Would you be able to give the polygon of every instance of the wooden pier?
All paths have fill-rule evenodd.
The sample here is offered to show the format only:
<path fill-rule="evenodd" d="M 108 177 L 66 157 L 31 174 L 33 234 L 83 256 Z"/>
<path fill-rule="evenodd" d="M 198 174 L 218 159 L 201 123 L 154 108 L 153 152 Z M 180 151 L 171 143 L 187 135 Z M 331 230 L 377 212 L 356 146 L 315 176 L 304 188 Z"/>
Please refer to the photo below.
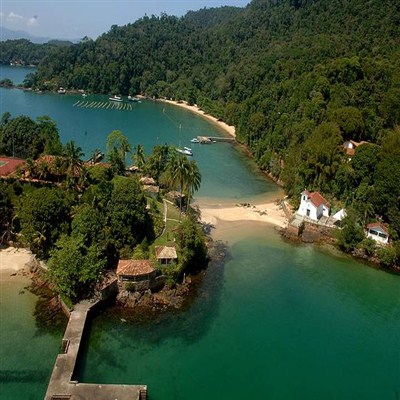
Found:
<path fill-rule="evenodd" d="M 88 314 L 90 311 L 98 302 L 83 301 L 75 306 L 71 313 L 62 343 L 62 353 L 58 355 L 55 364 L 49 383 L 45 397 L 45 400 L 136 400 L 146 400 L 147 394 L 147 385 L 126 385 L 94 384 L 80 383 L 74 379 L 74 372 Z"/>
<path fill-rule="evenodd" d="M 198 141 L 202 144 L 206 144 L 216 142 L 228 142 L 233 143 L 237 140 L 233 137 L 228 137 L 224 136 L 220 137 L 200 136 L 197 136 Z"/>

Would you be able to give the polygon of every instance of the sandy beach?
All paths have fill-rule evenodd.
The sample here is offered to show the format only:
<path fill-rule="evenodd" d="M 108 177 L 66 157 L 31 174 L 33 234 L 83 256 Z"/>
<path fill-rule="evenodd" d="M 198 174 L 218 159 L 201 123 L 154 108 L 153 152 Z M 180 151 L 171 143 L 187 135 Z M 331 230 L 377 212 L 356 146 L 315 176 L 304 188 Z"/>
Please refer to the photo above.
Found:
<path fill-rule="evenodd" d="M 256 221 L 271 224 L 277 227 L 282 228 L 286 227 L 287 223 L 287 219 L 281 207 L 274 202 L 266 203 L 247 205 L 226 206 L 222 205 L 214 206 L 200 205 L 201 215 L 201 221 L 206 224 L 209 224 L 215 227 L 218 225 L 218 221 L 225 221 L 229 222 L 242 221 Z"/>
<path fill-rule="evenodd" d="M 232 137 L 236 137 L 235 128 L 234 126 L 231 126 L 222 121 L 219 120 L 211 115 L 206 113 L 198 107 L 195 105 L 191 106 L 189 105 L 185 102 L 180 102 L 169 100 L 160 99 L 160 101 L 180 107 L 199 115 L 203 117 L 216 125 L 222 129 Z"/>
<path fill-rule="evenodd" d="M 5 271 L 16 272 L 24 268 L 25 265 L 31 260 L 32 254 L 29 249 L 22 248 L 18 248 L 11 247 L 0 250 L 0 270 L 1 272 Z"/>

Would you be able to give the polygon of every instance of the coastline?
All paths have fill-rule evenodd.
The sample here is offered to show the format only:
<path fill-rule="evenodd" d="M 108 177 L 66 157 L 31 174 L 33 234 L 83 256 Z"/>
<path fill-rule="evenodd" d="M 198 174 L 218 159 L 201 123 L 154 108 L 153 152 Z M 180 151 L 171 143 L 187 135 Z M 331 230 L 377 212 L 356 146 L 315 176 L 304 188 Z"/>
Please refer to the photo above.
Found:
<path fill-rule="evenodd" d="M 236 204 L 235 206 L 223 204 L 213 205 L 199 204 L 201 215 L 201 222 L 206 225 L 215 228 L 222 222 L 230 223 L 242 221 L 249 221 L 265 223 L 281 229 L 285 228 L 288 224 L 288 220 L 281 207 L 275 202 L 253 204 L 246 203 Z"/>
<path fill-rule="evenodd" d="M 181 102 L 171 100 L 163 99 L 159 99 L 158 101 L 176 106 L 180 107 L 184 109 L 192 112 L 198 115 L 203 117 L 217 126 L 225 132 L 230 136 L 236 139 L 236 132 L 235 127 L 228 124 L 207 113 L 202 110 L 196 105 L 191 106 L 185 102 L 181 101 Z"/>
<path fill-rule="evenodd" d="M 201 201 L 198 204 L 201 214 L 200 220 L 205 226 L 215 227 L 222 222 L 224 223 L 244 221 L 250 222 L 250 221 L 266 223 L 280 229 L 286 228 L 289 222 L 281 207 L 277 203 L 277 201 L 259 201 L 254 204 L 239 204 L 233 205 L 228 202 L 222 202 L 217 205 L 213 204 L 207 204 Z M 235 127 L 230 125 L 203 111 L 196 105 L 191 106 L 185 101 L 178 101 L 163 99 L 158 99 L 158 101 L 179 107 L 202 117 L 213 123 L 230 136 L 236 139 L 236 132 Z M 274 180 L 267 173 L 268 178 Z M 276 182 L 277 186 L 282 186 Z"/>

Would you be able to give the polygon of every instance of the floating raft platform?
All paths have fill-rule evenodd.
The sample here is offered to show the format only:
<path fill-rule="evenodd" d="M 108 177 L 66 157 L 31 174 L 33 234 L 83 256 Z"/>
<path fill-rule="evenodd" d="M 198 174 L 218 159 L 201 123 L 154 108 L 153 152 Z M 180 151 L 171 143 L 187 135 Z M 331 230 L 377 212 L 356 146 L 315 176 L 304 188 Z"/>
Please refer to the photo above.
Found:
<path fill-rule="evenodd" d="M 87 318 L 89 312 L 98 302 L 83 301 L 75 306 L 74 310 L 71 312 L 69 320 L 62 343 L 62 353 L 58 355 L 54 367 L 44 400 L 139 400 L 146 400 L 147 396 L 147 385 L 124 385 L 80 383 L 74 379 L 74 372 Z"/>
<path fill-rule="evenodd" d="M 96 101 L 80 100 L 73 104 L 73 107 L 83 108 L 94 109 L 112 109 L 124 111 L 132 111 L 134 107 L 133 106 L 132 104 L 120 102 L 106 101 Z"/>

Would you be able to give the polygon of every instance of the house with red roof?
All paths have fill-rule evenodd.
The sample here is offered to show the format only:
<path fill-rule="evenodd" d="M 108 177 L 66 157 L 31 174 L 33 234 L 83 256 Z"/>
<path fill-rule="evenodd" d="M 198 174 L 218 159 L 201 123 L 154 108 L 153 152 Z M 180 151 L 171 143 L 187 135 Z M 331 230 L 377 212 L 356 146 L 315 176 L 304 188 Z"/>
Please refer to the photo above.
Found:
<path fill-rule="evenodd" d="M 25 159 L 6 157 L 0 157 L 0 177 L 5 177 L 10 175 L 17 171 L 17 169 L 25 163 Z"/>
<path fill-rule="evenodd" d="M 366 229 L 366 233 L 367 237 L 372 239 L 379 243 L 383 244 L 387 244 L 389 240 L 389 232 L 387 226 L 380 222 L 375 222 L 367 225 Z"/>
<path fill-rule="evenodd" d="M 120 259 L 118 263 L 117 270 L 117 276 L 120 281 L 131 281 L 136 282 L 140 281 L 149 280 L 155 277 L 156 271 L 153 264 L 152 260 L 140 260 Z"/>
<path fill-rule="evenodd" d="M 311 192 L 304 190 L 301 194 L 301 200 L 299 208 L 297 212 L 298 215 L 306 217 L 317 222 L 322 216 L 329 217 L 330 209 L 330 203 L 318 192 Z"/>

